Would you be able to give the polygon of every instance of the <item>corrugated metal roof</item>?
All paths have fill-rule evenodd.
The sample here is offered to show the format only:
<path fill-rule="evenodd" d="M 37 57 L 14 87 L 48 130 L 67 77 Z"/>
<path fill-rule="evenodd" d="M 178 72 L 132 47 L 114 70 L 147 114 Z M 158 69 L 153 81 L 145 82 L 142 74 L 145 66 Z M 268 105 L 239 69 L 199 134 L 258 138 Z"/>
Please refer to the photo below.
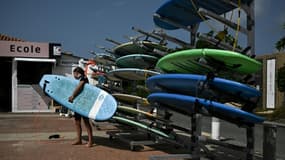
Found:
<path fill-rule="evenodd" d="M 0 32 L 0 40 L 5 41 L 19 41 L 24 42 L 24 40 L 13 37 L 11 37 L 7 35 L 1 34 Z"/>

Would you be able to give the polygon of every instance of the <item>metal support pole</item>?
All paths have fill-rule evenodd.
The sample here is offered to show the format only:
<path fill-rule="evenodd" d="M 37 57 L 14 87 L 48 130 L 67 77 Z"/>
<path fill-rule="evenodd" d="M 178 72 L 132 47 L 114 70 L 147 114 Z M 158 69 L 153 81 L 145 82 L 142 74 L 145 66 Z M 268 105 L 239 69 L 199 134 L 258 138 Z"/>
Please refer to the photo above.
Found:
<path fill-rule="evenodd" d="M 193 157 L 193 160 L 200 160 L 200 151 L 199 138 L 201 135 L 201 126 L 200 128 L 201 124 L 200 125 L 201 121 L 201 116 L 200 114 L 196 114 L 191 117 L 191 125 L 192 123 L 191 127 L 192 133 L 191 139 L 192 143 L 191 148 L 191 153 Z"/>
<path fill-rule="evenodd" d="M 186 42 L 174 37 L 170 36 L 165 33 L 154 32 L 153 34 L 157 35 L 158 36 L 162 37 L 162 38 L 177 44 L 185 48 L 192 48 L 194 47 Z"/>
<path fill-rule="evenodd" d="M 254 152 L 254 125 L 246 128 L 247 142 L 247 146 L 246 159 L 249 160 L 253 160 Z"/>
<path fill-rule="evenodd" d="M 212 37 L 208 37 L 203 35 L 200 35 L 199 38 L 201 40 L 207 41 L 209 43 L 213 45 L 216 45 L 218 42 L 218 40 Z M 221 42 L 218 46 L 225 49 L 232 50 L 232 46 L 231 46 L 228 44 Z M 242 52 L 243 51 L 238 48 L 234 48 L 236 49 L 234 51 L 238 52 Z"/>
<path fill-rule="evenodd" d="M 200 160 L 201 155 L 200 151 L 201 149 L 199 139 L 201 136 L 202 115 L 198 112 L 201 107 L 197 101 L 194 105 L 194 112 L 190 115 L 191 117 L 191 132 L 190 130 L 191 138 L 191 144 L 190 148 L 191 150 L 191 154 L 179 154 L 161 155 L 155 155 L 150 157 L 150 160 L 156 160 L 175 159 L 187 159 L 196 160 Z"/>
<path fill-rule="evenodd" d="M 199 138 L 201 135 L 201 114 L 198 112 L 201 106 L 200 106 L 199 102 L 196 102 L 194 105 L 194 111 L 191 115 L 191 144 L 192 144 L 190 148 L 191 148 L 191 155 L 193 156 L 193 160 L 200 160 L 200 151 Z"/>
<path fill-rule="evenodd" d="M 190 40 L 190 44 L 191 46 L 195 46 L 197 34 L 197 32 L 199 28 L 199 23 L 197 24 L 191 25 L 191 31 Z"/>
<path fill-rule="evenodd" d="M 210 17 L 216 20 L 221 22 L 221 23 L 225 24 L 235 30 L 237 28 L 237 24 L 230 21 L 216 14 L 215 13 L 205 9 L 201 8 L 200 8 L 198 12 L 204 16 Z M 240 32 L 245 33 L 243 34 L 247 34 L 247 29 L 241 26 L 240 27 Z"/>
<path fill-rule="evenodd" d="M 105 38 L 105 40 L 110 42 L 116 45 L 120 45 L 123 44 L 119 42 L 109 38 Z"/>
<path fill-rule="evenodd" d="M 264 160 L 267 160 L 276 159 L 276 142 L 277 126 L 273 124 L 264 124 L 263 137 L 263 156 Z"/>
<path fill-rule="evenodd" d="M 132 27 L 132 31 L 133 30 L 140 33 L 153 38 L 159 41 L 163 40 L 163 38 L 160 38 L 162 37 L 156 35 L 152 33 L 147 32 L 141 29 L 134 27 Z"/>
<path fill-rule="evenodd" d="M 248 42 L 247 46 L 251 46 L 251 55 L 255 55 L 255 34 L 254 36 L 255 32 L 255 21 L 254 17 L 255 19 L 254 8 L 254 1 L 252 1 L 249 5 L 249 9 L 246 20 L 247 20 L 247 27 L 246 27 L 248 31 L 247 38 L 247 42 Z"/>

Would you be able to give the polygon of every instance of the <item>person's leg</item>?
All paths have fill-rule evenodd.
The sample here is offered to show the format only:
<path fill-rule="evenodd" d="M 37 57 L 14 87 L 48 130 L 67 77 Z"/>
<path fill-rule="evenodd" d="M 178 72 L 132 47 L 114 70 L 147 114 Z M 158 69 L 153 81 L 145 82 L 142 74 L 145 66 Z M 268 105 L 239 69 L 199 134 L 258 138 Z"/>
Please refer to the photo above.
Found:
<path fill-rule="evenodd" d="M 88 141 L 87 145 L 88 147 L 92 147 L 93 143 L 93 139 L 92 128 L 91 126 L 88 118 L 82 118 L 84 119 L 84 123 L 88 134 Z"/>
<path fill-rule="evenodd" d="M 82 134 L 81 120 L 81 116 L 79 114 L 75 113 L 74 117 L 75 121 L 76 133 L 77 136 L 75 142 L 74 141 L 73 145 L 77 145 L 82 144 L 81 136 Z"/>

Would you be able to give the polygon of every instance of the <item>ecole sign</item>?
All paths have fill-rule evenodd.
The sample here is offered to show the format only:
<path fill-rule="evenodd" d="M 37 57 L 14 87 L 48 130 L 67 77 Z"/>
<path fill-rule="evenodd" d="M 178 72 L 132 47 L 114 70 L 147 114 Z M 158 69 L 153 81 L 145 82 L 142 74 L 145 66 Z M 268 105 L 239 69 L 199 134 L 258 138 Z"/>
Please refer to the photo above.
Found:
<path fill-rule="evenodd" d="M 35 47 L 34 45 L 26 46 L 20 46 L 22 45 L 18 46 L 20 45 L 11 44 L 10 47 L 10 52 L 16 53 L 15 52 L 21 53 L 25 52 L 23 53 L 40 53 L 41 48 L 39 47 Z"/>
<path fill-rule="evenodd" d="M 45 58 L 49 58 L 49 43 L 28 42 L 24 42 L 6 41 L 0 41 L 0 56 L 3 57 L 32 57 Z"/>

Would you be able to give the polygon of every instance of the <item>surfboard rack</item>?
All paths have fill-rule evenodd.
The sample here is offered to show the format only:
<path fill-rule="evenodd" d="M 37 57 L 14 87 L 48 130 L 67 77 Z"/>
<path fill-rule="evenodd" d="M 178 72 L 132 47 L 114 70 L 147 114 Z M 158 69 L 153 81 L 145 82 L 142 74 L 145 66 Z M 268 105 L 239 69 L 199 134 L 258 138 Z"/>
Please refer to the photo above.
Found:
<path fill-rule="evenodd" d="M 234 120 L 230 121 L 231 123 L 239 125 L 245 128 L 246 130 L 246 146 L 241 146 L 233 144 L 231 144 L 221 141 L 212 139 L 202 136 L 201 135 L 201 125 L 202 127 L 201 121 L 203 109 L 203 105 L 200 104 L 198 100 L 196 102 L 195 100 L 193 111 L 190 115 L 191 121 L 191 130 L 188 130 L 189 135 L 191 135 L 190 152 L 189 154 L 172 154 L 168 155 L 150 156 L 149 159 L 152 160 L 173 159 L 177 158 L 182 159 L 189 159 L 199 160 L 202 156 L 201 148 L 204 152 L 203 157 L 209 157 L 212 159 L 218 158 L 213 152 L 209 151 L 207 147 L 204 145 L 209 144 L 217 145 L 245 153 L 245 156 L 247 160 L 252 160 L 254 156 L 254 129 L 255 125 L 251 123 L 246 124 L 242 124 L 237 121 L 239 120 Z"/>
<path fill-rule="evenodd" d="M 255 108 L 257 107 L 257 103 L 258 103 L 260 98 L 257 98 L 253 100 L 248 99 L 246 100 L 241 98 L 235 98 L 240 100 L 239 101 L 243 102 L 245 104 L 241 105 L 241 110 L 246 111 L 252 113 Z M 214 72 L 210 72 L 206 74 L 206 81 L 204 81 L 202 85 L 203 85 L 202 88 L 203 89 L 205 88 L 204 85 L 207 85 L 209 81 L 215 80 L 214 79 L 216 76 Z M 224 94 L 217 91 L 215 91 L 215 97 L 217 97 L 222 98 L 220 97 L 226 98 L 229 98 L 226 96 L 227 97 L 222 97 L 224 96 L 222 95 Z M 234 95 L 238 95 L 235 97 L 239 97 L 240 93 Z M 253 75 L 248 75 L 245 77 L 250 77 Z M 209 86 L 210 91 L 211 90 L 211 86 Z"/>
<path fill-rule="evenodd" d="M 118 139 L 123 142 L 128 144 L 130 148 L 130 150 L 135 151 L 139 150 L 144 148 L 144 146 L 148 146 L 160 144 L 173 144 L 175 148 L 189 148 L 189 146 L 182 144 L 177 141 L 177 139 L 170 139 L 161 137 L 156 134 L 153 133 L 143 129 L 135 128 L 137 130 L 135 130 L 132 128 L 128 129 L 124 128 L 122 130 L 112 131 L 107 131 L 106 134 L 109 135 L 109 140 Z"/>
<path fill-rule="evenodd" d="M 278 141 L 276 134 L 277 136 L 278 131 L 280 128 L 284 129 L 285 127 L 285 126 L 283 123 L 279 123 L 266 121 L 263 124 L 263 159 L 265 160 L 278 159 L 277 155 L 276 157 L 277 145 L 277 139 Z"/>
<path fill-rule="evenodd" d="M 156 145 L 156 144 L 175 143 L 176 147 L 184 147 L 184 146 L 178 143 L 176 143 L 175 142 L 175 139 L 170 139 L 162 137 L 161 136 L 161 135 L 156 134 L 147 129 L 143 129 L 134 126 L 129 128 L 124 128 L 126 127 L 121 128 L 122 126 L 120 125 L 116 127 L 120 130 L 113 131 L 109 131 L 105 133 L 108 135 L 109 135 L 109 139 L 111 140 L 116 138 L 123 142 L 128 144 L 130 148 L 130 150 L 135 151 L 139 150 L 144 148 L 144 146 Z M 164 122 L 157 122 L 156 126 L 157 125 L 161 125 L 157 123 L 166 123 Z M 148 125 L 151 128 L 152 123 Z M 134 119 L 138 118 L 140 117 L 134 117 Z M 159 121 L 161 120 L 156 120 Z"/>
<path fill-rule="evenodd" d="M 219 42 L 218 44 L 218 40 L 212 37 L 206 36 L 202 34 L 200 34 L 198 38 L 200 39 L 198 40 L 204 41 L 212 45 L 214 45 L 219 48 L 222 48 L 228 50 L 232 50 L 233 47 L 231 45 L 227 44 L 224 42 Z M 235 48 L 234 51 L 237 52 L 242 53 L 242 50 L 238 48 Z"/>
<path fill-rule="evenodd" d="M 239 151 L 245 153 L 245 156 L 247 160 L 252 160 L 254 156 L 254 126 L 253 126 L 246 128 L 246 137 L 247 143 L 246 141 L 246 146 L 243 146 L 232 144 L 218 140 L 211 139 L 204 136 L 201 136 L 201 127 L 200 129 L 201 123 L 201 114 L 194 113 L 191 117 L 191 125 L 193 125 L 191 128 L 191 136 L 190 153 L 188 154 L 176 154 L 160 155 L 150 156 L 149 159 L 152 160 L 176 159 L 187 159 L 200 160 L 201 157 L 206 157 L 212 159 L 218 159 L 214 153 L 208 149 L 205 145 L 210 145 L 208 144 L 220 146 L 237 151 Z M 201 148 L 204 151 L 202 156 Z"/>
<path fill-rule="evenodd" d="M 107 131 L 106 134 L 109 135 L 109 140 L 118 139 L 123 142 L 129 144 L 130 149 L 131 151 L 135 151 L 139 149 L 143 149 L 145 145 L 154 145 L 158 143 L 158 141 L 154 140 L 152 140 L 150 135 L 140 132 L 132 130 L 126 130 L 122 131 L 121 130 L 117 131 Z M 135 140 L 131 138 L 133 137 L 141 137 L 143 138 L 139 140 Z"/>
<path fill-rule="evenodd" d="M 109 131 L 105 133 L 109 136 L 110 140 L 115 139 L 115 138 L 121 140 L 121 141 L 126 143 L 130 146 L 130 150 L 134 151 L 145 148 L 143 147 L 145 146 L 155 145 L 158 144 L 171 143 L 175 145 L 177 147 L 184 147 L 186 146 L 179 144 L 181 143 L 176 143 L 176 139 L 168 139 L 160 136 L 148 130 L 145 130 L 138 127 L 133 127 L 130 129 L 126 129 L 126 128 L 116 131 Z M 172 126 L 167 123 L 171 122 L 169 119 L 155 118 L 151 120 L 149 119 L 151 118 L 147 118 L 147 120 L 150 120 L 150 124 L 148 125 L 151 129 L 155 124 L 157 128 L 158 126 L 160 126 L 159 128 L 165 132 L 167 134 L 171 134 L 169 133 L 173 130 Z M 142 121 L 146 120 L 144 116 L 143 116 L 139 114 L 134 117 L 137 121 Z M 140 109 L 141 104 L 141 100 L 137 100 L 136 104 L 134 104 L 136 109 Z M 166 111 L 163 112 L 166 114 L 164 118 L 169 118 L 173 115 L 171 113 L 167 113 Z M 167 125 L 165 126 L 162 125 Z"/>
<path fill-rule="evenodd" d="M 178 154 L 160 155 L 150 156 L 149 159 L 152 160 L 171 159 L 188 159 L 199 160 L 201 155 L 200 151 L 201 149 L 201 144 L 199 144 L 199 137 L 201 137 L 201 121 L 202 115 L 198 113 L 201 111 L 198 111 L 202 108 L 198 101 L 196 101 L 194 105 L 194 112 L 190 115 L 191 119 L 191 130 L 189 130 L 191 137 L 190 154 Z"/>

